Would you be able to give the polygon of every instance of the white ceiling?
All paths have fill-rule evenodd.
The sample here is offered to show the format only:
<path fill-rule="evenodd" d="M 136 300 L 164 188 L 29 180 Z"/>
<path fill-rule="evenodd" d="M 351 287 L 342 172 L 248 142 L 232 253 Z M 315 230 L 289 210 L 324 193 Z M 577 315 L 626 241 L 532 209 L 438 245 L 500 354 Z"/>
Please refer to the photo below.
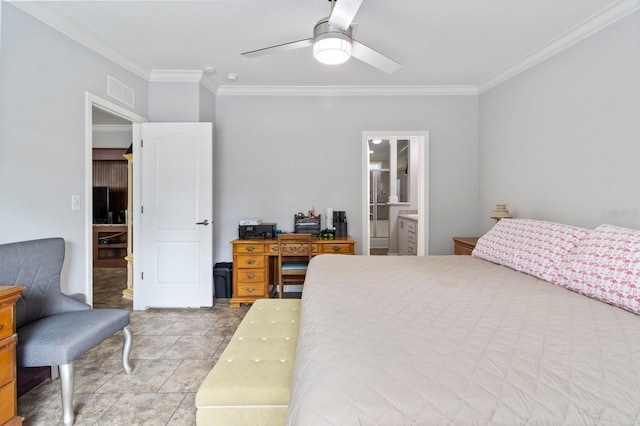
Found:
<path fill-rule="evenodd" d="M 345 64 L 336 66 L 323 65 L 313 60 L 310 48 L 250 59 L 240 56 L 242 52 L 311 37 L 314 24 L 330 12 L 328 0 L 211 0 L 207 1 L 76 1 L 14 2 L 16 6 L 46 21 L 147 78 L 156 70 L 202 70 L 208 66 L 214 67 L 213 81 L 219 86 L 468 86 L 481 88 L 498 79 L 505 78 L 639 8 L 640 0 L 364 0 L 354 22 L 358 24 L 354 38 L 401 63 L 403 68 L 390 76 L 353 58 Z M 226 79 L 227 73 L 239 74 L 235 82 Z"/>

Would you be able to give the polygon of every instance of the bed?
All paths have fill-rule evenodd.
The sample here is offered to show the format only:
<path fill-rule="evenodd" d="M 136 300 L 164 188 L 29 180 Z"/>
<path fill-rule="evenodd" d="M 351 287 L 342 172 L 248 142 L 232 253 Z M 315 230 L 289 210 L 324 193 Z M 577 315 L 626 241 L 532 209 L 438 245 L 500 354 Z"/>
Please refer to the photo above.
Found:
<path fill-rule="evenodd" d="M 635 283 L 640 286 L 640 232 L 606 225 L 590 230 L 531 220 L 503 220 L 480 240 L 472 256 L 382 257 L 325 255 L 313 258 L 305 281 L 287 425 L 302 425 L 563 424 L 640 424 L 640 318 L 637 314 L 640 301 Z"/>

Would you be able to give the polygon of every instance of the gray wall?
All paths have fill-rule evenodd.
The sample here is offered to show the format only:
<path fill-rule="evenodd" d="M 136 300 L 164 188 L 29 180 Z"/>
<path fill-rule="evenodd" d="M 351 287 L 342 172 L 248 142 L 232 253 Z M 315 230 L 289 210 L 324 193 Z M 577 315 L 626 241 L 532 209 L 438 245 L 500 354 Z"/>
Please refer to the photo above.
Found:
<path fill-rule="evenodd" d="M 640 11 L 622 20 L 480 96 L 480 158 L 482 231 L 487 231 L 493 222 L 489 217 L 496 202 L 507 202 L 514 216 L 548 220 L 589 227 L 605 223 L 640 228 L 640 170 L 638 166 L 640 159 Z"/>
<path fill-rule="evenodd" d="M 85 222 L 85 90 L 106 99 L 106 77 L 107 73 L 135 89 L 136 106 L 134 111 L 143 116 L 147 115 L 147 82 L 38 21 L 5 2 L 1 2 L 2 12 L 2 33 L 0 58 L 0 243 L 55 236 L 64 237 L 67 242 L 63 276 L 64 290 L 70 292 L 84 292 L 86 259 L 85 234 L 91 230 L 91 223 Z M 71 211 L 71 194 L 81 194 L 81 211 Z"/>
<path fill-rule="evenodd" d="M 199 122 L 215 122 L 215 111 L 216 95 L 203 85 L 201 83 L 199 86 Z"/>
<path fill-rule="evenodd" d="M 189 82 L 149 82 L 149 121 L 158 122 L 198 122 L 200 117 L 199 102 L 200 84 Z"/>
<path fill-rule="evenodd" d="M 327 207 L 347 212 L 349 233 L 359 242 L 355 250 L 360 251 L 362 238 L 362 131 L 428 130 L 430 134 L 430 161 L 429 168 L 430 190 L 430 254 L 452 253 L 451 237 L 463 234 L 475 235 L 478 231 L 478 142 L 477 137 L 478 109 L 477 96 L 338 97 L 308 96 L 218 96 L 216 107 L 216 145 L 214 155 L 214 212 L 216 261 L 231 261 L 230 241 L 237 237 L 238 220 L 257 216 L 265 222 L 276 222 L 282 231 L 293 230 L 293 215 L 300 211 L 306 212 L 312 208 L 323 215 Z"/>
<path fill-rule="evenodd" d="M 128 148 L 132 142 L 132 131 L 98 131 L 94 130 L 92 138 L 93 148 Z"/>
<path fill-rule="evenodd" d="M 215 95 L 202 84 L 195 82 L 150 82 L 149 87 L 149 120 L 155 122 L 213 122 L 215 118 Z"/>

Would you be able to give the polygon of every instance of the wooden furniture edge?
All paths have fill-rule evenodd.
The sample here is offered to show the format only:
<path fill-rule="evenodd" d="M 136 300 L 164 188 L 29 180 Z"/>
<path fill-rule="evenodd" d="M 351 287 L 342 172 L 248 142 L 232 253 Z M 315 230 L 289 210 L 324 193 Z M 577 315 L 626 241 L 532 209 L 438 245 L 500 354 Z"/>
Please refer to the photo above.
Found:
<path fill-rule="evenodd" d="M 454 255 L 471 255 L 471 253 L 475 247 L 479 237 L 453 237 L 454 247 Z"/>

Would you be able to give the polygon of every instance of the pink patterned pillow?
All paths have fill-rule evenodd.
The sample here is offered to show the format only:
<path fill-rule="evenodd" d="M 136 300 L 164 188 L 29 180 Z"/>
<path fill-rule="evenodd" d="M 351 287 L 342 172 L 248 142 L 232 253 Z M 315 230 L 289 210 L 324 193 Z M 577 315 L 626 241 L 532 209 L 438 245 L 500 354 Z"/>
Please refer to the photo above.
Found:
<path fill-rule="evenodd" d="M 589 230 L 562 224 L 529 219 L 501 219 L 492 229 L 479 239 L 472 253 L 473 256 L 508 267 L 553 283 L 558 285 L 558 277 L 559 265 L 563 258 L 574 251 L 580 241 L 588 234 Z"/>
<path fill-rule="evenodd" d="M 635 313 L 640 315 L 640 231 L 608 225 L 601 225 L 592 231 L 589 235 L 580 245 L 574 254 L 568 257 L 560 266 L 559 278 L 561 284 L 567 288 Z"/>

